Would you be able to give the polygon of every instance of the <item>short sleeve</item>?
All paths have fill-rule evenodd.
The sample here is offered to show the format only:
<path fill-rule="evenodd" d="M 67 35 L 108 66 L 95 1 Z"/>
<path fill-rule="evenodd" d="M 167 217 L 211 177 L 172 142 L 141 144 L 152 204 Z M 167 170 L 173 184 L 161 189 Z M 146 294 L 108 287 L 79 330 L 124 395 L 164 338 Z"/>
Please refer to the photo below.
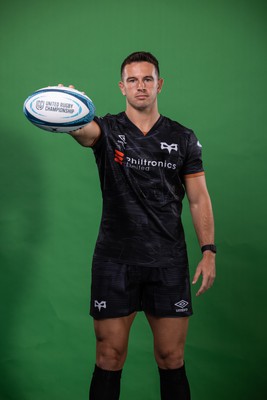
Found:
<path fill-rule="evenodd" d="M 181 175 L 191 177 L 202 175 L 204 175 L 204 171 L 202 159 L 202 146 L 193 131 L 191 131 L 188 139 L 186 153 L 185 161 L 181 171 Z"/>
<path fill-rule="evenodd" d="M 97 147 L 101 147 L 101 144 L 103 140 L 103 133 L 105 129 L 105 125 L 104 120 L 102 117 L 94 117 L 94 122 L 96 122 L 99 126 L 101 130 L 101 132 L 100 137 L 99 137 L 92 143 L 90 147 L 93 149 L 95 149 Z"/>

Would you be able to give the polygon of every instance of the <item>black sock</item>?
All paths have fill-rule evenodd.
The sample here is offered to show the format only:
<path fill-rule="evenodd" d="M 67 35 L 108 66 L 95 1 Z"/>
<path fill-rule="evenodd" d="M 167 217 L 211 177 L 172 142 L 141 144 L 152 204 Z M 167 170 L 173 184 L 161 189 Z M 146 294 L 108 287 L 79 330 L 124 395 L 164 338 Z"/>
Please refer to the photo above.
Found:
<path fill-rule="evenodd" d="M 89 396 L 89 400 L 119 400 L 120 392 L 120 382 L 122 370 L 116 371 L 109 371 L 99 368 L 96 364 L 91 383 Z"/>
<path fill-rule="evenodd" d="M 184 364 L 181 368 L 175 369 L 166 370 L 159 368 L 160 380 L 161 400 L 190 400 L 190 389 L 185 370 Z"/>

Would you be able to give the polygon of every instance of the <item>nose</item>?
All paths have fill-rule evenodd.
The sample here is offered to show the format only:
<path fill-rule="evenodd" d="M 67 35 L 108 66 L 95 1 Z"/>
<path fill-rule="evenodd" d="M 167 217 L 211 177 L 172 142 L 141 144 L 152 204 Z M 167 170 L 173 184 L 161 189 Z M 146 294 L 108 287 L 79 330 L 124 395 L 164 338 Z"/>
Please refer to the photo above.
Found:
<path fill-rule="evenodd" d="M 144 90 L 145 88 L 145 82 L 143 81 L 138 81 L 138 88 L 137 86 L 138 90 Z"/>

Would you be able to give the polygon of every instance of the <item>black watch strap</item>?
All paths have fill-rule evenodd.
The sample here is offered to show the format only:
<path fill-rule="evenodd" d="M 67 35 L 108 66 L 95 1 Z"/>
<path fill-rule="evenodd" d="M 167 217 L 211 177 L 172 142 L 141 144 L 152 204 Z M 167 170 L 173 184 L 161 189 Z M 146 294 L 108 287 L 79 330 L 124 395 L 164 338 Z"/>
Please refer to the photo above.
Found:
<path fill-rule="evenodd" d="M 206 244 L 208 245 L 203 245 L 201 248 L 202 254 L 203 252 L 208 250 L 214 252 L 212 253 L 216 253 L 217 251 L 217 249 L 216 245 L 212 244 Z"/>

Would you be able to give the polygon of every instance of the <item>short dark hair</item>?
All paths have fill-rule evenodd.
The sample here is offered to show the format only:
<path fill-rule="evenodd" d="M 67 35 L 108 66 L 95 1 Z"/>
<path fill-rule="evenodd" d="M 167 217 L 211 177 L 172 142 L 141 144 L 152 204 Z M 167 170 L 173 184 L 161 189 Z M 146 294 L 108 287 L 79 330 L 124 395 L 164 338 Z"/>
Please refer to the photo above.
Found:
<path fill-rule="evenodd" d="M 146 62 L 150 63 L 154 65 L 158 76 L 160 75 L 159 67 L 159 63 L 155 56 L 148 52 L 140 51 L 139 52 L 135 52 L 126 57 L 121 66 L 121 77 L 122 77 L 125 66 L 134 62 Z"/>

